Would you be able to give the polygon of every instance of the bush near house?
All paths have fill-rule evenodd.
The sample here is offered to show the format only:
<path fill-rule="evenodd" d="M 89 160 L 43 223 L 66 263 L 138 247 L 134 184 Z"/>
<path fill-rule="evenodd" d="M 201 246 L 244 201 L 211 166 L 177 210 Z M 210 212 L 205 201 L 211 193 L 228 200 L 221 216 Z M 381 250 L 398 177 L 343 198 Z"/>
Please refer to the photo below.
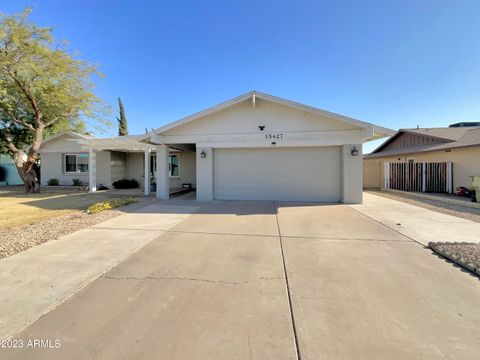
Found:
<path fill-rule="evenodd" d="M 113 187 L 116 189 L 125 189 L 138 188 L 139 186 L 139 182 L 134 179 L 122 179 L 112 183 Z"/>
<path fill-rule="evenodd" d="M 137 199 L 132 197 L 127 197 L 129 198 L 116 198 L 103 202 L 96 203 L 88 207 L 87 212 L 89 214 L 93 214 L 98 213 L 102 211 L 109 210 L 137 202 Z"/>
<path fill-rule="evenodd" d="M 59 186 L 59 180 L 55 178 L 52 178 L 48 180 L 47 183 L 48 186 Z"/>
<path fill-rule="evenodd" d="M 72 182 L 73 186 L 82 186 L 82 183 L 80 179 L 73 179 Z"/>

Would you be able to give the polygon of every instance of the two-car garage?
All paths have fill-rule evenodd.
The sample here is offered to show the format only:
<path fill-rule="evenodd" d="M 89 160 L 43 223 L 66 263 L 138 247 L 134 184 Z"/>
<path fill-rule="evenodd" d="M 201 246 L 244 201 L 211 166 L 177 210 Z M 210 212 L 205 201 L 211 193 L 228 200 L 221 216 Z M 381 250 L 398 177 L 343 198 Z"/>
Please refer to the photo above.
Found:
<path fill-rule="evenodd" d="M 340 147 L 336 146 L 329 147 L 294 147 L 272 148 L 218 148 L 213 151 L 213 180 L 214 198 L 218 200 L 275 200 L 300 201 L 341 202 L 341 156 Z"/>
<path fill-rule="evenodd" d="M 252 200 L 317 202 L 354 204 L 362 202 L 362 182 L 363 176 L 362 143 L 391 134 L 391 130 L 368 123 L 256 91 L 255 90 L 159 128 L 145 138 L 157 147 L 157 163 L 156 196 L 161 199 L 169 199 L 168 146 L 179 151 L 195 149 L 195 159 L 196 199 L 200 201 L 223 200 Z"/>

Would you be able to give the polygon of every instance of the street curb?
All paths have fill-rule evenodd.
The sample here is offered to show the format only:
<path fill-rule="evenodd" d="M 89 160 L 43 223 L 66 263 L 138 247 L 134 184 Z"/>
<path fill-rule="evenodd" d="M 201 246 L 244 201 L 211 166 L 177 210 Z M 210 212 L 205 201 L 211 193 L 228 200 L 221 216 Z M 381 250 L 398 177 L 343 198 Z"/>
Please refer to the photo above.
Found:
<path fill-rule="evenodd" d="M 429 248 L 437 254 L 465 269 L 477 276 L 480 277 L 480 268 L 476 268 L 473 264 L 467 263 L 463 261 L 459 258 L 457 256 L 451 255 L 441 250 L 436 246 L 438 245 L 442 245 L 447 244 L 449 243 L 435 242 L 429 242 L 428 244 L 428 248 Z M 476 244 L 474 243 L 462 242 L 464 243 L 458 243 L 461 244 Z"/>

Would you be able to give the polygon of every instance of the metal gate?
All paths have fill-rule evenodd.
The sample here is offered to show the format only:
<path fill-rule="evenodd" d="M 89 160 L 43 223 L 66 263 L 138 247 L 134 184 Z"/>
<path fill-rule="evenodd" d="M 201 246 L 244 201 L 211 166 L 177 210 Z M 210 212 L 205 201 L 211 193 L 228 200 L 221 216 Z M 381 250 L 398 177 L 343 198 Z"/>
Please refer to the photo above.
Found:
<path fill-rule="evenodd" d="M 426 192 L 453 193 L 452 168 L 452 162 L 434 162 L 412 163 L 386 163 L 384 165 L 384 188 L 389 189 L 416 192 Z"/>

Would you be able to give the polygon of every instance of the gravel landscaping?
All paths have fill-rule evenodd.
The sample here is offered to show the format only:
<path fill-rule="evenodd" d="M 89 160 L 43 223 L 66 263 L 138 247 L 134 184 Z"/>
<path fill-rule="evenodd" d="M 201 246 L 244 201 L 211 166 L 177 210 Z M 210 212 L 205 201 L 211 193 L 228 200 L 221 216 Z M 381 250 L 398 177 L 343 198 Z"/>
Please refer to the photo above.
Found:
<path fill-rule="evenodd" d="M 89 214 L 85 211 L 81 211 L 66 215 L 59 216 L 39 221 L 33 224 L 25 225 L 9 228 L 4 230 L 0 230 L 0 258 L 4 258 L 25 250 L 48 241 L 54 240 L 61 236 L 77 231 L 102 222 L 109 219 L 143 207 L 155 201 L 155 198 L 139 198 L 137 203 L 132 204 L 112 210 L 103 211 L 95 214 Z"/>
<path fill-rule="evenodd" d="M 467 269 L 480 275 L 480 244 L 474 243 L 436 243 L 432 242 L 428 244 L 430 248 L 439 254 Z"/>
<path fill-rule="evenodd" d="M 370 193 L 388 198 L 394 200 L 399 201 L 424 208 L 446 214 L 477 222 L 480 222 L 480 209 L 477 209 L 465 206 L 449 204 L 440 200 L 426 199 L 422 198 L 422 199 L 417 198 L 413 195 L 409 195 L 408 193 L 393 193 L 381 191 L 367 191 Z"/>

